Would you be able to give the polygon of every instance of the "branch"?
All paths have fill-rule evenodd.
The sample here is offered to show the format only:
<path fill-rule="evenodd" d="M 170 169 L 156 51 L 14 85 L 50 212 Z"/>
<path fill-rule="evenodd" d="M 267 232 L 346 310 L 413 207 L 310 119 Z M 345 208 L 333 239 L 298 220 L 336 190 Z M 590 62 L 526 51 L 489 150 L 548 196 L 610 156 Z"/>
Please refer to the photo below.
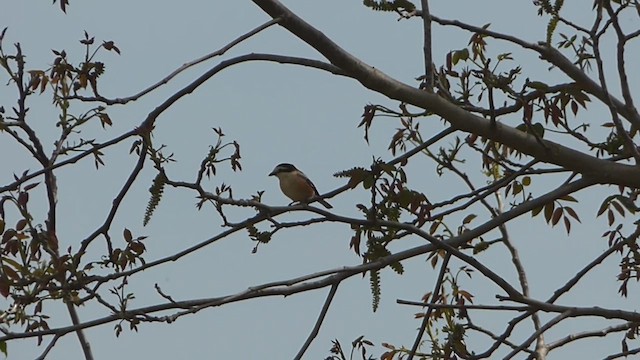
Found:
<path fill-rule="evenodd" d="M 421 342 L 423 335 L 425 331 L 431 315 L 433 311 L 434 307 L 429 306 L 426 313 L 424 315 L 422 322 L 415 340 L 411 349 L 408 356 L 408 360 L 412 360 L 416 353 Z M 445 273 L 446 273 L 448 264 L 451 257 L 451 253 L 446 253 L 442 263 L 441 268 L 432 293 L 431 297 L 432 301 L 436 301 L 439 296 Z"/>
<path fill-rule="evenodd" d="M 522 263 L 517 249 L 511 241 L 505 224 L 499 227 L 502 234 L 502 242 L 507 248 L 511 255 L 511 259 L 518 275 L 518 278 L 521 285 L 522 292 L 525 297 L 530 297 L 530 292 L 526 272 Z M 544 337 L 542 333 L 537 339 L 535 353 L 541 355 L 545 351 L 544 344 Z M 537 312 L 532 312 L 531 317 L 535 330 L 538 331 L 541 327 L 540 320 Z M 502 213 L 504 207 L 502 199 L 499 193 L 497 191 L 495 194 L 498 202 L 498 212 Z M 539 360 L 546 358 L 540 355 Z"/>
<path fill-rule="evenodd" d="M 95 151 L 103 149 L 116 144 L 130 137 L 137 135 L 137 131 L 133 130 L 125 133 L 104 143 L 93 146 L 92 148 L 84 151 L 75 156 L 71 157 L 66 160 L 50 165 L 39 170 L 19 178 L 18 180 L 10 184 L 0 187 L 0 193 L 8 191 L 16 190 L 20 185 L 45 173 L 48 171 L 56 169 L 66 165 L 73 164 L 86 157 L 95 153 Z"/>
<path fill-rule="evenodd" d="M 152 313 L 168 311 L 174 309 L 190 309 L 182 313 L 164 317 L 164 321 L 172 321 L 184 314 L 191 314 L 206 308 L 219 306 L 230 303 L 257 298 L 276 296 L 287 296 L 338 284 L 347 278 L 373 270 L 381 269 L 393 263 L 401 261 L 435 250 L 433 245 L 423 245 L 381 258 L 373 262 L 347 267 L 343 267 L 297 278 L 264 284 L 248 288 L 247 290 L 234 294 L 220 297 L 190 300 L 186 301 L 171 301 L 166 303 L 124 311 L 77 325 L 25 333 L 18 333 L 6 332 L 4 336 L 0 337 L 0 341 L 4 341 L 53 335 L 62 335 L 80 329 L 84 329 L 123 319 L 131 319 Z M 594 316 L 608 318 L 622 319 L 632 322 L 640 322 L 640 313 L 596 307 L 581 308 L 561 306 L 547 303 L 527 298 L 521 298 L 516 301 L 522 303 L 528 307 L 542 311 L 557 313 L 570 313 L 572 317 L 585 316 Z M 452 243 L 467 239 L 467 232 L 458 237 L 451 239 Z M 311 281 L 304 280 L 320 276 L 324 276 L 321 280 Z"/>
<path fill-rule="evenodd" d="M 632 355 L 640 353 L 640 348 L 635 348 L 633 349 L 632 349 L 615 354 L 609 356 L 603 359 L 604 360 L 611 360 L 621 358 L 626 358 L 630 355 Z"/>
<path fill-rule="evenodd" d="M 280 20 L 277 19 L 272 19 L 244 34 L 237 38 L 218 50 L 215 51 L 200 58 L 184 64 L 175 70 L 170 74 L 158 82 L 143 90 L 138 93 L 128 97 L 123 98 L 109 99 L 101 96 L 91 97 L 77 96 L 77 95 L 66 97 L 67 100 L 75 99 L 83 101 L 98 101 L 108 105 L 121 104 L 123 105 L 131 101 L 135 101 L 145 95 L 166 84 L 182 72 L 189 68 L 201 63 L 214 57 L 222 55 L 235 46 L 262 31 L 275 24 Z"/>
<path fill-rule="evenodd" d="M 574 334 L 571 334 L 565 337 L 547 345 L 547 349 L 550 351 L 565 345 L 571 342 L 578 340 L 595 337 L 604 337 L 607 335 L 612 333 L 626 331 L 636 326 L 636 324 L 629 322 L 622 324 L 595 331 L 586 331 Z"/>
<path fill-rule="evenodd" d="M 562 321 L 572 316 L 572 310 L 568 310 L 561 313 L 548 322 L 538 329 L 531 335 L 518 347 L 512 350 L 509 354 L 505 356 L 505 359 L 510 359 L 514 357 L 514 356 L 528 347 L 530 343 L 539 338 L 543 335 L 545 331 L 558 324 Z M 544 349 L 537 349 L 536 354 L 538 356 L 542 355 L 543 360 L 546 356 L 546 353 L 542 352 Z"/>
<path fill-rule="evenodd" d="M 533 136 L 501 123 L 493 124 L 487 119 L 474 115 L 438 96 L 412 87 L 396 80 L 358 59 L 340 47 L 322 33 L 297 16 L 276 0 L 252 0 L 273 18 L 282 18 L 281 25 L 325 56 L 329 61 L 368 88 L 394 99 L 408 103 L 421 108 L 429 110 L 447 120 L 455 129 L 476 134 L 494 140 L 540 160 L 562 166 L 592 179 L 597 182 L 640 188 L 640 169 L 633 166 L 602 160 L 551 141 L 539 139 Z M 549 58 L 560 64 L 563 58 L 573 69 L 573 64 L 554 49 L 540 45 L 534 45 L 545 59 Z"/>
<path fill-rule="evenodd" d="M 434 80 L 432 53 L 431 19 L 429 15 L 429 9 L 428 0 L 421 0 L 422 9 L 423 13 L 427 15 L 422 17 L 423 21 L 423 32 L 424 40 L 423 47 L 425 67 L 425 73 L 424 88 L 429 92 L 433 92 Z"/>
<path fill-rule="evenodd" d="M 420 302 L 399 299 L 395 301 L 397 304 L 414 306 L 427 307 L 431 307 L 437 309 L 450 309 L 473 310 L 478 310 L 501 311 L 512 311 L 523 312 L 531 310 L 531 308 L 527 306 L 519 306 L 497 305 L 478 305 L 466 304 L 462 305 L 454 304 L 447 304 Z"/>
<path fill-rule="evenodd" d="M 80 249 L 74 259 L 74 269 L 78 266 L 82 256 L 90 244 L 98 235 L 103 234 L 107 240 L 109 255 L 111 255 L 113 249 L 112 248 L 108 232 L 120 206 L 126 195 L 133 185 L 134 182 L 144 167 L 144 163 L 147 155 L 148 144 L 145 142 L 141 148 L 138 160 L 134 168 L 119 192 L 112 202 L 112 206 L 103 224 L 85 239 L 81 241 Z"/>
<path fill-rule="evenodd" d="M 441 19 L 435 16 L 431 16 L 432 20 L 444 26 L 454 26 L 472 32 L 513 43 L 523 48 L 532 50 L 536 52 L 545 60 L 557 67 L 568 76 L 575 81 L 589 93 L 593 95 L 606 104 L 608 101 L 609 94 L 604 90 L 582 70 L 576 66 L 558 50 L 543 43 L 530 43 L 516 37 L 481 28 L 454 20 Z M 640 115 L 635 108 L 626 105 L 619 100 L 612 96 L 611 99 L 615 110 L 637 127 L 640 125 Z M 421 12 L 417 11 L 415 16 L 421 16 Z"/>
<path fill-rule="evenodd" d="M 555 291 L 553 295 L 546 302 L 553 303 L 564 294 L 566 293 L 574 286 L 590 271 L 603 261 L 610 255 L 621 250 L 625 246 L 636 241 L 640 234 L 640 227 L 624 241 L 621 241 L 613 245 L 608 249 L 589 263 L 582 269 L 564 285 Z"/>
<path fill-rule="evenodd" d="M 313 340 L 317 335 L 331 303 L 337 290 L 339 283 L 331 285 L 331 288 L 316 322 L 316 323 L 309 336 L 293 360 L 300 360 L 308 348 L 311 344 Z"/>

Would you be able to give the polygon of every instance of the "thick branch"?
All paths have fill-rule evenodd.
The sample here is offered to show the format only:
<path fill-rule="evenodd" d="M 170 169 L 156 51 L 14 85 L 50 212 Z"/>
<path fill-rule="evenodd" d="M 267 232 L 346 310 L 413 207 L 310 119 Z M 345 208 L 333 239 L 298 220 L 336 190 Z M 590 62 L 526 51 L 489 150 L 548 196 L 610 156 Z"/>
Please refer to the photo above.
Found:
<path fill-rule="evenodd" d="M 630 165 L 614 163 L 594 157 L 548 140 L 537 139 L 533 136 L 501 123 L 493 124 L 488 120 L 474 115 L 436 95 L 412 87 L 388 76 L 379 70 L 368 65 L 344 50 L 319 31 L 294 14 L 276 0 L 252 0 L 273 18 L 282 18 L 281 25 L 325 56 L 332 64 L 338 67 L 370 89 L 395 99 L 429 110 L 447 120 L 454 128 L 488 138 L 508 146 L 542 161 L 559 165 L 602 183 L 622 185 L 635 188 L 640 187 L 640 169 Z M 567 59 L 554 49 L 536 45 L 544 57 L 559 60 L 563 59 L 573 66 Z"/>

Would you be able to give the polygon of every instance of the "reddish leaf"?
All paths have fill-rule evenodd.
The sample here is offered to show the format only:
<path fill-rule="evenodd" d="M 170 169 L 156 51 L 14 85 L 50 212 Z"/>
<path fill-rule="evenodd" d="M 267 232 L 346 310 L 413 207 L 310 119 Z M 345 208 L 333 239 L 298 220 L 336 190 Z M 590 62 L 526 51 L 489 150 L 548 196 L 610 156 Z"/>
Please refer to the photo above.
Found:
<path fill-rule="evenodd" d="M 7 280 L 3 278 L 0 278 L 0 295 L 1 295 L 6 298 L 9 296 L 10 292 L 9 284 Z"/>
<path fill-rule="evenodd" d="M 14 269 L 7 265 L 3 265 L 2 268 L 3 271 L 6 276 L 11 279 L 16 280 L 20 280 L 21 277 L 19 275 Z"/>
<path fill-rule="evenodd" d="M 21 219 L 17 222 L 16 226 L 16 230 L 19 231 L 23 230 L 27 224 L 27 220 L 25 219 Z"/>
<path fill-rule="evenodd" d="M 18 197 L 18 205 L 22 207 L 25 207 L 28 202 L 29 198 L 29 194 L 28 193 L 23 191 L 22 193 L 21 191 Z"/>

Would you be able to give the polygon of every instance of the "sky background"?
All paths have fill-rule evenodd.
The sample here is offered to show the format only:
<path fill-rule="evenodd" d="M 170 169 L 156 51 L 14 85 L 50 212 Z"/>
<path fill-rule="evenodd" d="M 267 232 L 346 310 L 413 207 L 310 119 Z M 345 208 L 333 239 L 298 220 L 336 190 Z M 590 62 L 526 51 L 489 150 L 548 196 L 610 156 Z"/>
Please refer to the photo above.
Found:
<path fill-rule="evenodd" d="M 274 63 L 243 63 L 221 72 L 166 111 L 157 121 L 153 143 L 166 145 L 177 161 L 167 166 L 168 175 L 176 180 L 193 181 L 200 161 L 217 138 L 211 129 L 221 127 L 229 139 L 240 142 L 243 171 L 234 173 L 224 165 L 207 185 L 209 190 L 222 183 L 231 184 L 237 198 L 247 198 L 264 189 L 263 202 L 274 206 L 289 203 L 279 191 L 276 179 L 266 176 L 278 162 L 293 162 L 312 179 L 322 194 L 345 183 L 331 174 L 356 166 L 368 167 L 373 157 L 394 158 L 386 149 L 398 123 L 392 118 L 376 118 L 368 145 L 357 127 L 365 104 L 375 103 L 397 109 L 397 103 L 367 90 L 354 81 L 314 70 Z M 84 50 L 79 42 L 85 30 L 98 41 L 113 39 L 123 54 L 104 53 L 99 57 L 108 68 L 100 83 L 101 94 L 109 98 L 129 96 L 160 80 L 181 65 L 219 48 L 270 18 L 250 1 L 133 2 L 120 0 L 108 1 L 72 1 L 65 14 L 49 2 L 10 1 L 2 5 L 0 27 L 8 27 L 4 47 L 20 41 L 30 69 L 48 68 L 53 59 L 51 49 L 66 50 L 70 59 L 81 59 Z M 283 298 L 263 298 L 208 309 L 170 324 L 141 324 L 137 333 L 126 330 L 116 339 L 112 323 L 86 331 L 96 359 L 125 358 L 207 358 L 284 359 L 293 358 L 313 327 L 328 290 L 324 289 Z M 350 228 L 339 225 L 322 225 L 283 231 L 252 255 L 253 242 L 242 232 L 167 265 L 137 275 L 129 280 L 129 290 L 136 295 L 132 308 L 165 302 L 154 290 L 155 283 L 176 300 L 229 295 L 252 286 L 362 262 L 349 248 Z M 419 322 L 412 317 L 420 309 L 396 304 L 396 299 L 417 300 L 432 289 L 437 274 L 423 256 L 404 262 L 406 273 L 401 277 L 386 268 L 382 274 L 382 300 L 378 312 L 372 313 L 368 278 L 352 277 L 341 285 L 319 334 L 304 358 L 321 360 L 328 356 L 332 339 L 339 339 L 347 350 L 351 341 L 362 334 L 377 345 L 372 354 L 380 356 L 382 342 L 411 347 Z M 354 55 L 400 81 L 414 85 L 423 70 L 421 23 L 418 19 L 398 21 L 396 15 L 369 11 L 358 1 L 285 1 L 288 7 Z M 579 193 L 582 223 L 569 237 L 561 226 L 551 230 L 541 217 L 532 219 L 527 213 L 508 226 L 527 270 L 533 298 L 544 299 L 608 246 L 600 236 L 606 229 L 605 220 L 594 218 L 601 199 L 616 189 L 596 188 Z M 220 233 L 220 220 L 211 206 L 197 212 L 195 193 L 168 188 L 149 226 L 141 226 L 154 171 L 148 162 L 116 218 L 111 232 L 116 242 L 125 226 L 136 236 L 147 235 L 147 261 L 167 256 Z M 74 247 L 104 220 L 113 199 L 138 158 L 128 154 L 130 142 L 105 151 L 106 166 L 96 171 L 92 158 L 58 171 L 61 248 Z M 433 15 L 479 25 L 490 23 L 493 30 L 518 36 L 532 42 L 544 40 L 547 19 L 538 17 L 531 1 L 488 1 L 459 0 L 430 2 Z M 159 103 L 222 60 L 218 57 L 189 70 L 140 101 L 107 109 L 114 126 L 104 130 L 96 123 L 86 127 L 82 137 L 105 141 L 139 124 Z M 559 304 L 635 309 L 632 301 L 617 297 L 617 257 L 611 257 Z M 274 26 L 230 51 L 224 58 L 255 52 L 264 52 L 321 59 L 315 51 L 284 30 Z M 409 163 L 412 184 L 435 203 L 465 189 L 459 181 L 449 174 L 437 177 L 434 163 L 419 158 Z M 551 82 L 567 81 L 532 54 L 489 40 L 491 53 L 511 52 L 528 77 Z M 588 340 L 552 354 L 551 358 L 598 358 L 620 350 L 619 334 L 602 339 Z M 0 184 L 11 182 L 13 174 L 38 166 L 6 136 L 0 133 L 0 152 L 3 156 Z M 49 94 L 31 98 L 31 120 L 46 144 L 57 137 L 56 118 Z M 466 47 L 470 34 L 434 24 L 433 49 L 435 63 L 440 67 L 448 51 Z M 477 257 L 509 281 L 516 278 L 505 247 L 496 246 Z M 337 214 L 359 216 L 354 204 L 368 202 L 369 194 L 358 188 L 330 200 Z M 462 283 L 476 297 L 476 304 L 495 304 L 496 287 L 478 274 Z M 570 320 L 550 330 L 547 342 L 574 332 L 615 324 L 589 320 Z M 63 337 L 47 359 L 82 359 L 82 353 L 75 334 Z M 32 359 L 45 350 L 32 340 L 9 342 L 9 359 Z M 510 315 L 473 312 L 474 321 L 500 333 Z M 591 3 L 573 1 L 566 5 L 572 21 L 589 26 Z M 43 311 L 53 313 L 50 326 L 68 325 L 68 314 L 62 306 L 46 305 Z M 108 310 L 92 305 L 78 309 L 83 321 L 106 316 Z M 7 110 L 16 102 L 12 87 L 1 87 L 0 102 Z M 425 137 L 444 128 L 438 119 L 421 119 Z M 532 185 L 541 192 L 559 185 L 565 179 L 553 176 Z M 576 122 L 602 122 L 607 113 L 596 107 Z M 464 168 L 475 180 L 482 180 L 481 167 L 475 158 Z M 392 248 L 397 251 L 424 243 L 419 239 L 405 239 Z M 530 321 L 517 329 L 513 339 L 524 340 L 531 332 Z M 252 215 L 249 210 L 232 211 L 235 222 Z M 32 196 L 36 217 L 45 215 L 37 196 Z M 471 349 L 487 340 L 473 337 L 466 339 Z M 97 257 L 104 249 L 98 240 L 90 251 Z M 303 213 L 282 217 L 289 220 L 305 218 Z M 6 74 L 0 74 L 0 82 L 7 83 Z M 453 260 L 452 270 L 463 264 Z M 633 27 L 633 18 L 623 23 Z M 453 144 L 453 136 L 442 144 Z"/>

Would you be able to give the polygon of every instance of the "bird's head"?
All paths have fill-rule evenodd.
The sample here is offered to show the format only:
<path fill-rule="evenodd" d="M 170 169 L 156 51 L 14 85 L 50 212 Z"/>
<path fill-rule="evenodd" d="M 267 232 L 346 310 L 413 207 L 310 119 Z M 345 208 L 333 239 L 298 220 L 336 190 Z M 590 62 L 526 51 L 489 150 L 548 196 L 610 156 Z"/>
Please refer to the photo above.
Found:
<path fill-rule="evenodd" d="M 277 176 L 280 174 L 286 173 L 290 173 L 296 171 L 297 171 L 297 169 L 294 165 L 287 163 L 282 163 L 277 165 L 271 173 L 269 173 L 269 176 Z"/>

